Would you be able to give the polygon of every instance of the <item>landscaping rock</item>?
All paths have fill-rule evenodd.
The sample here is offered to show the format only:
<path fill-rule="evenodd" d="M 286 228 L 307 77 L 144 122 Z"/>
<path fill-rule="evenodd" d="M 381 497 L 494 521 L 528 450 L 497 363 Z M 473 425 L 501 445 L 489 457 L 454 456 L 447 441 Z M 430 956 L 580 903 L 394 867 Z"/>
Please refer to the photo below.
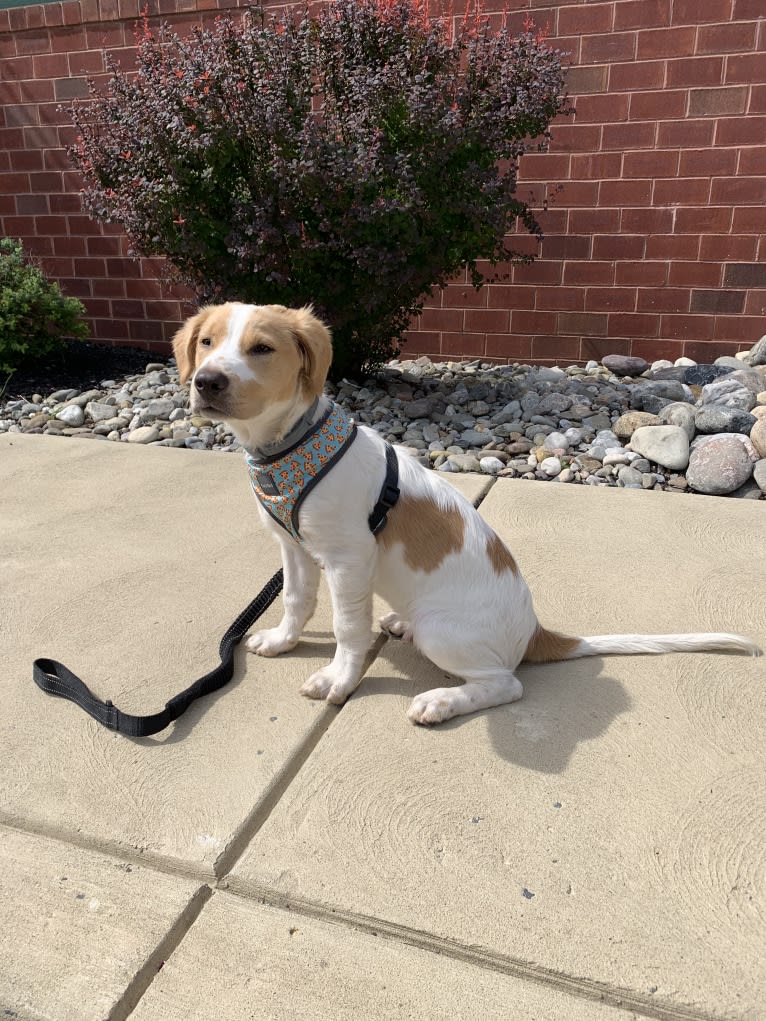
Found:
<path fill-rule="evenodd" d="M 743 445 L 733 437 L 713 437 L 710 441 L 694 450 L 690 457 L 686 476 L 690 487 L 698 492 L 713 495 L 724 495 L 733 492 L 749 480 L 753 472 L 753 463 Z"/>
<path fill-rule="evenodd" d="M 737 432 L 749 434 L 757 420 L 754 416 L 740 408 L 714 404 L 709 404 L 697 409 L 694 420 L 697 430 L 702 433 L 708 434 L 730 432 Z"/>
<path fill-rule="evenodd" d="M 615 354 L 611 354 L 602 358 L 602 364 L 612 372 L 620 376 L 624 376 L 633 377 L 641 375 L 649 369 L 649 363 L 642 358 L 625 355 Z"/>
<path fill-rule="evenodd" d="M 672 470 L 684 470 L 689 462 L 689 439 L 685 430 L 679 426 L 667 425 L 665 426 L 648 426 L 637 429 L 632 435 L 630 445 L 632 449 L 645 457 L 650 461 Z"/>
<path fill-rule="evenodd" d="M 662 423 L 659 416 L 642 411 L 633 411 L 621 416 L 613 425 L 613 431 L 618 438 L 625 439 L 629 439 L 637 428 L 644 426 L 657 425 Z"/>

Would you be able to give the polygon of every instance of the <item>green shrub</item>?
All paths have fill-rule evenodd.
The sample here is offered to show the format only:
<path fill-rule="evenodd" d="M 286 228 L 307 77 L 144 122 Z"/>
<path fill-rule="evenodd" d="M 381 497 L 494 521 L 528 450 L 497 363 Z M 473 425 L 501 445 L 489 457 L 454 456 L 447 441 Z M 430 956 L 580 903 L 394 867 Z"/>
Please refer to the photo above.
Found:
<path fill-rule="evenodd" d="M 87 325 L 81 318 L 85 310 L 77 299 L 64 296 L 56 283 L 47 281 L 41 269 L 25 260 L 20 241 L 3 237 L 0 241 L 0 372 L 11 373 L 23 362 L 39 357 L 54 349 L 63 337 L 83 338 L 88 335 Z"/>
<path fill-rule="evenodd" d="M 139 254 L 164 256 L 177 277 L 205 301 L 236 299 L 254 303 L 311 304 L 334 330 L 334 375 L 354 374 L 395 354 L 404 331 L 430 291 L 467 268 L 476 288 L 484 281 L 476 261 L 512 261 L 503 239 L 517 220 L 536 235 L 541 231 L 529 207 L 515 196 L 518 161 L 525 151 L 545 149 L 550 121 L 565 108 L 561 53 L 548 45 L 530 22 L 519 37 L 481 17 L 430 18 L 427 0 L 331 0 L 268 17 L 259 7 L 240 18 L 218 17 L 213 29 L 196 28 L 188 39 L 144 25 L 139 33 L 136 71 L 124 71 L 110 58 L 111 79 L 102 94 L 91 85 L 91 102 L 75 102 L 71 113 L 78 136 L 70 154 L 84 177 L 84 208 L 96 218 L 121 224 Z"/>

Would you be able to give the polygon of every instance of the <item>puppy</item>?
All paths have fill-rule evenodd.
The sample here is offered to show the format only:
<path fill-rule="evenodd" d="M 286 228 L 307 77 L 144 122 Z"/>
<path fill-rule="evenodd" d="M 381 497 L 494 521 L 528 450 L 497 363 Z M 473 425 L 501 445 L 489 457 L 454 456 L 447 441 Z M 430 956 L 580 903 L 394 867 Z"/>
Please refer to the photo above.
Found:
<path fill-rule="evenodd" d="M 546 662 L 594 655 L 737 649 L 756 656 L 761 652 L 751 640 L 732 634 L 617 635 L 577 638 L 546 630 L 537 620 L 529 590 L 509 549 L 465 498 L 403 451 L 395 452 L 400 496 L 376 535 L 368 522 L 387 478 L 386 443 L 377 432 L 348 423 L 342 411 L 321 395 L 332 358 L 331 334 L 310 310 L 231 303 L 203 308 L 180 329 L 173 342 L 182 384 L 190 379 L 191 410 L 225 422 L 245 449 L 262 519 L 281 547 L 284 575 L 284 616 L 277 627 L 255 633 L 246 641 L 250 652 L 272 657 L 293 649 L 315 609 L 320 570 L 324 569 L 332 599 L 336 650 L 333 661 L 306 679 L 300 691 L 309 697 L 342 704 L 359 684 L 371 640 L 372 594 L 377 591 L 395 611 L 380 622 L 387 631 L 410 641 L 441 669 L 465 681 L 464 685 L 427 691 L 415 698 L 407 714 L 414 723 L 431 724 L 521 698 L 523 687 L 514 672 L 521 661 Z M 342 446 L 324 457 L 333 464 L 311 481 L 299 500 L 299 512 L 280 517 L 274 513 L 278 485 L 294 486 L 293 463 L 298 458 L 300 482 L 308 470 L 305 458 L 323 458 L 317 436 L 323 430 Z M 344 422 L 351 439 L 340 437 Z"/>

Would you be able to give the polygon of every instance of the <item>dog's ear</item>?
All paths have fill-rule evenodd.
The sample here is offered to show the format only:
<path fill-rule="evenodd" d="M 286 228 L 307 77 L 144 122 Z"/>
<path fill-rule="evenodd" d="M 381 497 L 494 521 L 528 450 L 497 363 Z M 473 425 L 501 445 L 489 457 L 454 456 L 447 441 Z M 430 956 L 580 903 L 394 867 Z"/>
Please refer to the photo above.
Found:
<path fill-rule="evenodd" d="M 201 325 L 204 318 L 204 309 L 200 313 L 188 319 L 175 335 L 172 342 L 174 355 L 178 366 L 180 383 L 184 384 L 190 377 L 194 371 L 197 342 Z"/>
<path fill-rule="evenodd" d="M 321 395 L 332 360 L 332 342 L 329 329 L 314 315 L 310 306 L 292 312 L 292 327 L 303 361 L 303 375 L 306 392 L 314 396 Z"/>

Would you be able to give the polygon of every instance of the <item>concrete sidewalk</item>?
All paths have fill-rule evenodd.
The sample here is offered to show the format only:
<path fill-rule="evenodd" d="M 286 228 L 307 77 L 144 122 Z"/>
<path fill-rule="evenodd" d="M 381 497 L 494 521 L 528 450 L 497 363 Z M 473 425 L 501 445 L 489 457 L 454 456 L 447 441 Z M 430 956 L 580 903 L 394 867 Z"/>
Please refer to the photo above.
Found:
<path fill-rule="evenodd" d="M 244 1021 L 248 1019 L 503 1019 L 507 1021 L 766 1018 L 766 693 L 764 659 L 715 654 L 608 658 L 523 668 L 524 700 L 430 729 L 411 726 L 404 713 L 412 694 L 443 683 L 443 675 L 406 644 L 381 640 L 363 685 L 341 710 L 300 697 L 298 685 L 332 653 L 331 615 L 326 593 L 302 645 L 286 658 L 263 660 L 238 652 L 234 680 L 155 738 L 127 740 L 103 729 L 70 703 L 43 695 L 31 681 L 33 658 L 57 657 L 125 711 L 150 713 L 214 664 L 219 636 L 278 566 L 278 551 L 260 529 L 240 457 L 23 435 L 0 438 L 0 981 L 0 1016 L 33 1021 Z M 753 502 L 451 476 L 510 545 L 532 588 L 542 623 L 579 635 L 631 631 L 735 630 L 766 644 L 763 590 L 766 528 L 763 506 Z M 278 602 L 264 622 L 279 620 Z"/>

